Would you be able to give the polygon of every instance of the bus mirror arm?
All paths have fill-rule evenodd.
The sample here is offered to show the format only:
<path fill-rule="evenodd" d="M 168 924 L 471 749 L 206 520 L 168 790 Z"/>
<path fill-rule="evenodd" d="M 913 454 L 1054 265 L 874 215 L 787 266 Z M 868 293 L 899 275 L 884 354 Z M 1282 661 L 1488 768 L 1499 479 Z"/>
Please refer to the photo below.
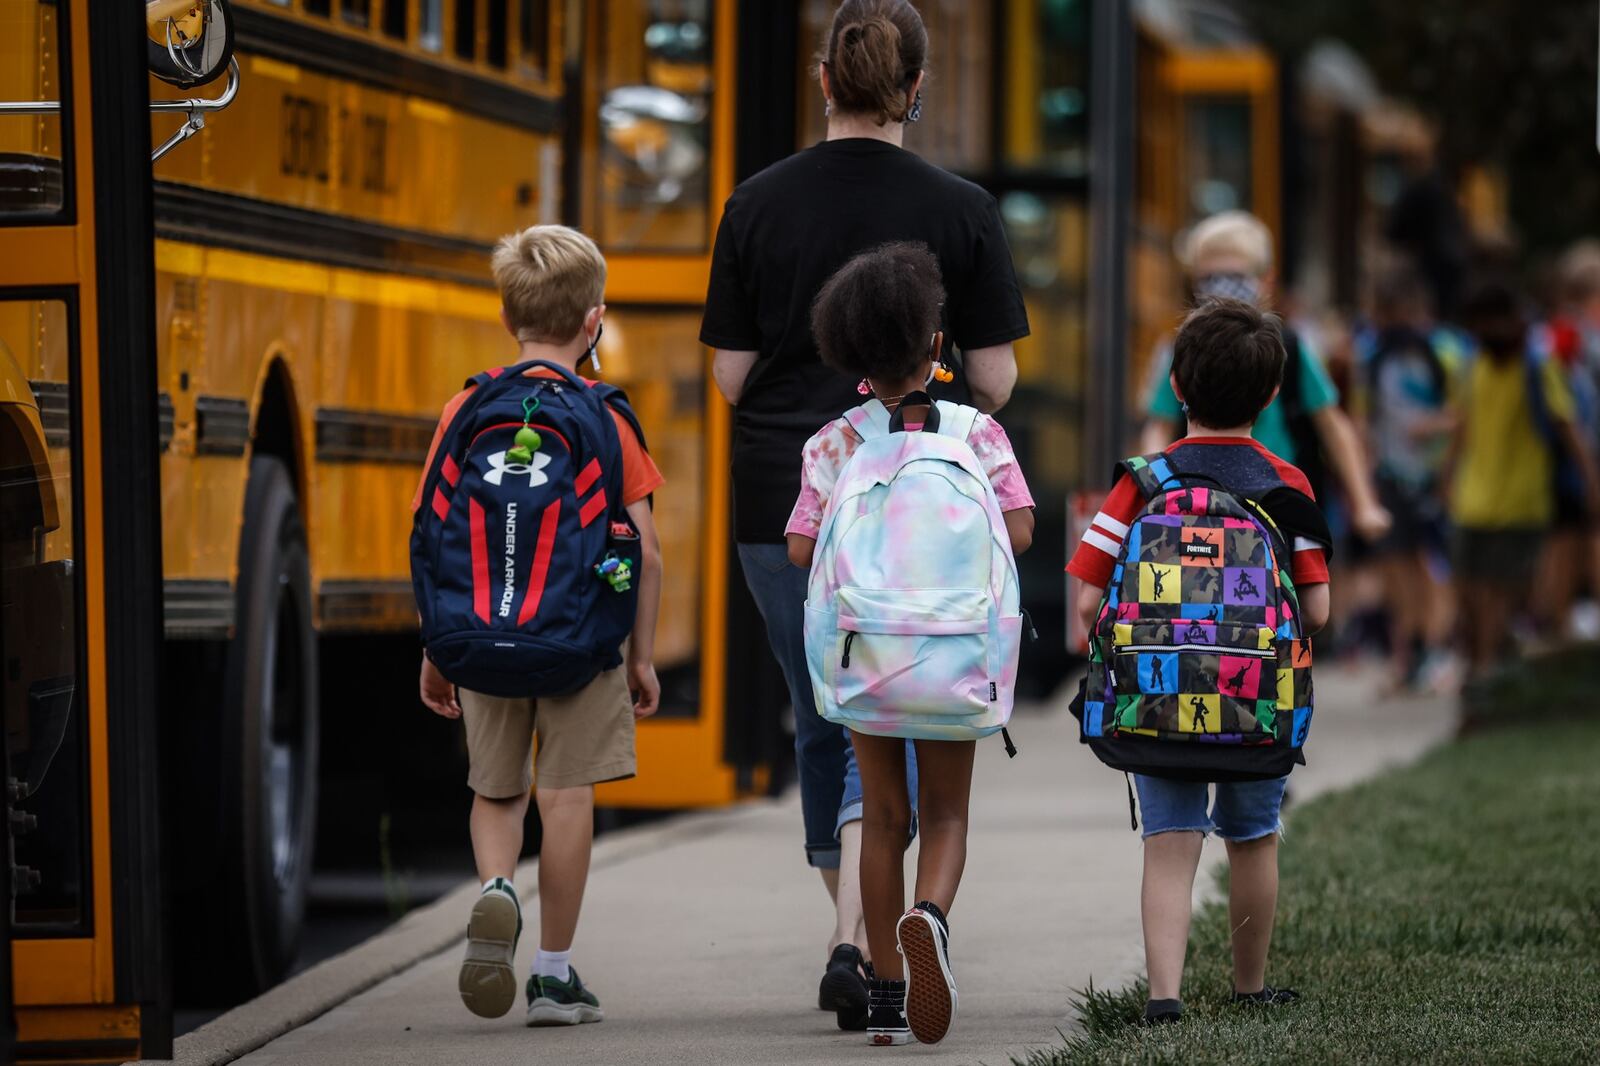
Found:
<path fill-rule="evenodd" d="M 240 75 L 237 59 L 230 58 L 225 89 L 219 97 L 212 99 L 196 97 L 180 100 L 157 100 L 150 103 L 152 113 L 182 113 L 186 115 L 185 123 L 152 153 L 151 163 L 156 162 L 175 147 L 204 129 L 206 113 L 223 110 L 232 103 L 239 89 Z M 61 109 L 60 101 L 0 101 L 0 115 L 59 114 Z"/>
<path fill-rule="evenodd" d="M 223 93 L 215 99 L 193 97 L 185 100 L 151 101 L 150 108 L 152 112 L 180 112 L 186 115 L 185 121 L 169 138 L 153 151 L 151 160 L 152 164 L 159 160 L 172 149 L 204 129 L 206 113 L 223 110 L 232 103 L 238 91 L 240 80 L 239 66 L 236 58 L 230 58 L 227 73 L 227 81 Z"/>

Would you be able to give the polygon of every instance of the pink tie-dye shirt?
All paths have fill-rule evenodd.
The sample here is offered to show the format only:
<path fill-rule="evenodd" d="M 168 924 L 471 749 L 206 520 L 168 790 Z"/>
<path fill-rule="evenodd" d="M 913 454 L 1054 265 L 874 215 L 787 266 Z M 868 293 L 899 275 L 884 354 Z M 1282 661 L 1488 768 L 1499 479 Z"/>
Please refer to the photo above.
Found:
<path fill-rule="evenodd" d="M 803 448 L 801 490 L 784 532 L 818 538 L 825 510 L 840 472 L 862 441 L 844 416 L 829 423 L 810 438 Z M 979 413 L 967 440 L 988 477 L 1002 512 L 1034 507 L 1034 502 L 1005 431 L 988 415 Z M 911 428 L 921 429 L 911 422 Z"/>

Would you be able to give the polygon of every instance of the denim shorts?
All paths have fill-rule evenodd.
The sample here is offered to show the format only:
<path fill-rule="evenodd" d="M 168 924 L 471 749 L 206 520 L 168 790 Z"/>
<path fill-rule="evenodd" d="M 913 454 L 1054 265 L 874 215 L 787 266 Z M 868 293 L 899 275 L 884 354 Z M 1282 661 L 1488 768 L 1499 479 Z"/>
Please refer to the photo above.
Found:
<path fill-rule="evenodd" d="M 1212 786 L 1204 782 L 1179 781 L 1142 775 L 1133 775 L 1138 795 L 1143 837 L 1174 831 L 1214 832 L 1227 841 L 1247 841 L 1260 838 L 1281 830 L 1281 808 L 1288 778 L 1248 781 L 1219 782 Z M 1208 815 L 1208 790 L 1215 786 L 1216 797 Z"/>

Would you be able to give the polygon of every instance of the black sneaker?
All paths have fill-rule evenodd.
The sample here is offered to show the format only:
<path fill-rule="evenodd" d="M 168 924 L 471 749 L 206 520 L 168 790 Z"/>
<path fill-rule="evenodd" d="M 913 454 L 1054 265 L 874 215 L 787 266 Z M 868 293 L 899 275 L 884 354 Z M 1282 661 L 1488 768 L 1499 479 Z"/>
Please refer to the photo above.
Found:
<path fill-rule="evenodd" d="M 509 881 L 498 877 L 480 895 L 474 903 L 469 921 L 465 954 L 458 975 L 458 990 L 465 1006 L 476 1015 L 487 1018 L 497 1018 L 507 1013 L 515 1002 L 516 980 L 513 964 L 515 951 L 522 927 L 519 901 Z"/>
<path fill-rule="evenodd" d="M 1175 1024 L 1181 1020 L 1183 1008 L 1182 1000 L 1177 999 L 1148 999 L 1145 1009 L 1143 1024 L 1147 1026 L 1152 1026 L 1166 1024 Z"/>
<path fill-rule="evenodd" d="M 845 943 L 835 948 L 828 962 L 819 987 L 818 1009 L 855 1015 L 865 1013 L 868 1002 L 867 983 L 863 974 L 867 969 L 862 953 L 857 946 Z"/>
<path fill-rule="evenodd" d="M 867 1030 L 869 1034 L 869 1043 L 873 1046 L 894 1046 L 908 1044 L 911 1034 L 907 1019 L 907 983 L 902 981 L 872 979 L 868 985 L 869 1004 Z"/>
<path fill-rule="evenodd" d="M 839 1029 L 846 1031 L 866 1031 L 868 1027 L 868 1004 L 864 1000 L 860 1008 L 849 1008 L 836 1011 L 836 1022 Z M 860 967 L 865 976 L 863 991 L 865 991 L 868 982 L 877 977 L 871 962 L 863 962 Z"/>
<path fill-rule="evenodd" d="M 957 995 L 948 957 L 949 934 L 947 921 L 940 908 L 928 901 L 922 901 L 905 913 L 897 924 L 897 941 L 905 963 L 908 982 L 906 1008 L 910 1029 L 922 1044 L 938 1043 L 947 1033 L 956 1013 Z"/>
<path fill-rule="evenodd" d="M 1232 1001 L 1235 1005 L 1250 1006 L 1276 1006 L 1294 1003 L 1300 998 L 1299 993 L 1292 989 L 1279 989 L 1265 985 L 1261 991 L 1253 993 L 1245 993 L 1235 992 L 1232 997 Z"/>
<path fill-rule="evenodd" d="M 583 1024 L 602 1021 L 604 1016 L 597 999 L 584 985 L 575 968 L 569 968 L 569 978 L 565 981 L 546 976 L 530 975 L 526 987 L 527 1004 L 526 1025 L 533 1027 Z"/>

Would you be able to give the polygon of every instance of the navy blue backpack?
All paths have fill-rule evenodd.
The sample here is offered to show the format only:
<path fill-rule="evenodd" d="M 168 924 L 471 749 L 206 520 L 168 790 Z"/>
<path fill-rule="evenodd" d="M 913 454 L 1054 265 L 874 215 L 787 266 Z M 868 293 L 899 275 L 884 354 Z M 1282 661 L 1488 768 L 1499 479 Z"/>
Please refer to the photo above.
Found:
<path fill-rule="evenodd" d="M 424 481 L 410 543 L 413 583 L 426 653 L 447 679 L 463 688 L 504 698 L 567 695 L 621 662 L 620 648 L 634 625 L 637 591 L 629 579 L 640 565 L 639 536 L 624 506 L 622 448 L 610 409 L 615 409 L 644 438 L 624 393 L 613 385 L 590 383 L 552 362 L 532 361 L 484 372 L 466 382 L 474 389 L 446 429 Z M 559 378 L 524 375 L 535 366 L 557 371 Z"/>

